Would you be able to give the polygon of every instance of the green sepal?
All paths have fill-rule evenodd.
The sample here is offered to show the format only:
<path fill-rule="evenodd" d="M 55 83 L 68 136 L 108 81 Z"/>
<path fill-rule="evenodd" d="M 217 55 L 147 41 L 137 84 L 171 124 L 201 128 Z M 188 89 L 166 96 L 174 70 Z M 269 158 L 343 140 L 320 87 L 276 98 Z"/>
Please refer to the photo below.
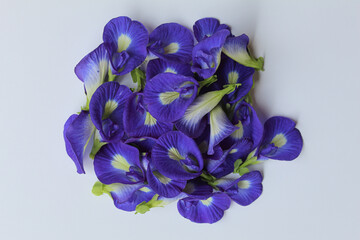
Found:
<path fill-rule="evenodd" d="M 158 200 L 159 195 L 157 194 L 155 194 L 151 200 L 147 202 L 145 201 L 141 203 L 136 206 L 136 210 L 135 214 L 140 213 L 140 214 L 144 214 L 149 211 L 150 211 L 151 208 L 158 207 L 164 207 L 165 205 L 163 201 L 162 200 Z"/>
<path fill-rule="evenodd" d="M 253 102 L 252 99 L 252 98 L 249 92 L 244 98 L 244 101 L 250 104 L 251 106 Z"/>
<path fill-rule="evenodd" d="M 97 134 L 98 136 L 98 131 L 96 131 L 94 135 L 93 145 L 89 156 L 90 156 L 91 159 L 95 159 L 94 158 L 97 153 L 101 148 L 103 146 L 107 144 L 107 142 L 101 142 L 98 137 Z"/>
<path fill-rule="evenodd" d="M 242 168 L 240 168 L 238 172 L 239 175 L 241 176 L 249 172 L 250 172 L 248 168 L 244 167 Z"/>
<path fill-rule="evenodd" d="M 137 87 L 134 91 L 138 92 L 145 88 L 146 81 L 146 76 L 144 72 L 138 68 L 135 68 L 135 69 L 131 71 L 131 76 L 134 83 L 137 83 Z"/>
<path fill-rule="evenodd" d="M 203 80 L 204 81 L 199 81 L 198 93 L 198 95 L 200 91 L 203 87 L 207 87 L 210 86 L 210 85 L 218 80 L 217 75 L 214 75 L 208 78 Z"/>
<path fill-rule="evenodd" d="M 111 185 L 106 185 L 98 181 L 93 185 L 92 192 L 95 196 L 100 196 L 104 194 L 104 193 L 109 195 L 111 198 L 111 193 L 110 193 L 113 189 L 112 190 Z"/>
<path fill-rule="evenodd" d="M 239 159 L 234 163 L 234 173 L 239 173 L 237 174 L 242 175 L 249 172 L 249 168 L 248 170 L 247 166 L 258 164 L 262 162 L 261 161 L 257 161 L 257 156 L 255 156 L 257 149 L 256 149 L 249 153 L 247 157 L 247 158 L 243 163 L 243 160 Z"/>

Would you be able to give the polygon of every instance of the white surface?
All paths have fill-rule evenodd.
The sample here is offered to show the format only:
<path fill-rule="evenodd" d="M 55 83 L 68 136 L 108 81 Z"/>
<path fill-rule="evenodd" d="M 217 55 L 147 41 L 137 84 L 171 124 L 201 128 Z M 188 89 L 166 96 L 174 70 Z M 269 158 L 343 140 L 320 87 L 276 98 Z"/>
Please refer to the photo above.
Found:
<path fill-rule="evenodd" d="M 360 39 L 360 1 L 302 1 L 298 3 L 283 1 L 173 1 L 63 1 L 24 1 L 0 0 L 0 7 L 0 102 L 0 123 L 1 129 L 0 150 L 0 239 L 127 239 L 262 239 L 290 240 L 297 239 L 360 239 L 359 175 L 360 169 L 359 151 L 360 87 L 359 73 Z M 297 121 L 305 142 L 302 154 L 293 162 L 268 161 L 263 165 L 264 175 L 264 192 L 258 200 L 248 207 L 243 207 L 233 204 L 221 221 L 213 225 L 194 224 L 178 215 L 175 204 L 162 209 L 154 209 L 144 215 L 135 215 L 117 210 L 107 196 L 95 197 L 90 193 L 95 178 L 89 162 L 86 175 L 78 175 L 72 162 L 66 155 L 62 136 L 63 124 L 70 114 L 77 112 L 84 101 L 82 84 L 75 76 L 73 69 L 80 59 L 101 43 L 103 27 L 110 18 L 125 15 L 142 22 L 150 29 L 164 22 L 178 22 L 190 28 L 194 21 L 202 17 L 212 16 L 231 26 L 234 34 L 248 33 L 255 56 L 265 56 L 265 71 L 259 74 L 255 94 L 256 103 L 264 118 L 276 115 L 288 116 Z"/>

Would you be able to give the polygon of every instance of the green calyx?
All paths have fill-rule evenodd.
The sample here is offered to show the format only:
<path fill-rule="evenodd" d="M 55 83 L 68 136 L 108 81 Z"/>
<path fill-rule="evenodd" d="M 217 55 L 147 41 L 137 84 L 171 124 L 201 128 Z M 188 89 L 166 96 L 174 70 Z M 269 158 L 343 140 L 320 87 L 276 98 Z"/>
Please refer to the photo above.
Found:
<path fill-rule="evenodd" d="M 146 76 L 144 72 L 138 68 L 136 68 L 132 71 L 131 72 L 131 76 L 134 83 L 137 83 L 137 88 L 133 90 L 136 92 L 138 92 L 144 89 L 146 82 Z"/>
<path fill-rule="evenodd" d="M 91 151 L 89 156 L 90 156 L 91 159 L 95 159 L 94 158 L 97 153 L 101 148 L 103 146 L 107 144 L 106 142 L 101 142 L 99 138 L 99 134 L 97 130 L 94 135 L 93 144 Z"/>
<path fill-rule="evenodd" d="M 112 189 L 110 186 L 111 185 L 106 185 L 98 181 L 93 185 L 92 192 L 95 196 L 100 196 L 104 194 L 104 193 L 109 195 L 111 197 L 110 191 L 111 193 Z"/>
<path fill-rule="evenodd" d="M 236 160 L 236 161 L 234 164 L 234 173 L 239 173 L 237 174 L 242 175 L 249 172 L 248 166 L 257 164 L 261 163 L 261 161 L 257 161 L 257 156 L 254 156 L 256 151 L 256 149 L 253 151 L 248 155 L 246 160 L 244 161 L 241 159 Z"/>
<path fill-rule="evenodd" d="M 199 94 L 200 90 L 204 87 L 207 87 L 211 85 L 213 83 L 217 81 L 218 79 L 216 75 L 211 76 L 210 78 L 204 79 L 205 80 L 199 82 L 198 92 Z"/>
<path fill-rule="evenodd" d="M 157 194 L 155 194 L 151 200 L 147 202 L 145 202 L 145 201 L 141 203 L 136 206 L 136 210 L 135 214 L 140 213 L 140 214 L 144 214 L 149 211 L 150 211 L 151 208 L 156 207 L 164 207 L 165 205 L 163 201 L 162 200 L 158 200 L 159 195 Z"/>

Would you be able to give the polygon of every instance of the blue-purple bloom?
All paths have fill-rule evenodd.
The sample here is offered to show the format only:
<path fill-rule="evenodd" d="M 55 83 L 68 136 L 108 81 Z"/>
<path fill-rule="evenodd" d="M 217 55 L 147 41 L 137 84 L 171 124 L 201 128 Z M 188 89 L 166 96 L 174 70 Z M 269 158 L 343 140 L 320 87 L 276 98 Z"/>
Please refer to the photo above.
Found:
<path fill-rule="evenodd" d="M 86 159 L 85 150 L 91 147 L 90 157 L 94 159 L 94 169 L 97 179 L 92 191 L 97 197 L 105 193 L 110 197 L 118 209 L 142 214 L 156 207 L 161 207 L 176 201 L 179 213 L 185 218 L 197 223 L 214 223 L 220 220 L 233 201 L 243 206 L 251 205 L 262 193 L 262 173 L 252 170 L 252 165 L 262 163 L 264 159 L 293 160 L 301 153 L 303 142 L 299 130 L 295 128 L 295 122 L 285 117 L 272 117 L 262 124 L 252 104 L 250 90 L 254 87 L 253 76 L 255 71 L 263 68 L 263 58 L 253 58 L 247 48 L 249 40 L 245 34 L 235 37 L 230 33 L 230 28 L 213 17 L 200 19 L 193 25 L 194 35 L 198 42 L 195 46 L 192 32 L 180 24 L 168 23 L 160 25 L 149 35 L 144 25 L 127 17 L 119 17 L 111 20 L 104 28 L 103 43 L 83 58 L 75 68 L 75 73 L 84 84 L 87 103 L 78 114 L 71 115 L 65 123 L 63 134 L 67 153 L 74 163 L 78 173 L 85 173 L 83 163 Z"/>

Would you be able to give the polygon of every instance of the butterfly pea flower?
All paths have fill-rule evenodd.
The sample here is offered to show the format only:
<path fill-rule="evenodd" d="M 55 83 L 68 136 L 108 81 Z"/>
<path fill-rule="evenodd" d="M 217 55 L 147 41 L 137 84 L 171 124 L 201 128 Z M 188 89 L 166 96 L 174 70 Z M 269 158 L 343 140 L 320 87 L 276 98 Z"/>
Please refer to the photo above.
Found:
<path fill-rule="evenodd" d="M 182 63 L 170 61 L 166 61 L 162 59 L 154 59 L 149 61 L 147 67 L 146 71 L 146 75 L 147 81 L 148 81 L 158 74 L 167 72 L 176 74 L 180 74 L 180 75 L 192 77 L 193 75 L 190 68 L 191 68 L 190 64 L 186 63 Z"/>
<path fill-rule="evenodd" d="M 162 59 L 167 61 L 171 61 L 187 63 L 191 61 L 191 53 L 194 46 L 194 41 L 193 36 L 190 30 L 179 24 L 175 23 L 166 23 L 159 26 L 152 31 L 150 35 L 149 44 L 149 51 L 153 54 Z"/>
<path fill-rule="evenodd" d="M 105 82 L 107 75 L 109 67 L 109 61 L 108 52 L 107 52 L 104 44 L 102 44 L 93 51 L 87 55 L 76 65 L 75 69 L 75 73 L 77 76 L 84 84 L 87 97 L 87 108 L 93 94 L 100 85 Z"/>
<path fill-rule="evenodd" d="M 144 182 L 145 178 L 141 165 L 139 157 L 139 153 L 138 149 L 132 146 L 123 143 L 120 141 L 116 143 L 110 143 L 102 147 L 95 156 L 94 161 L 94 167 L 96 175 L 101 182 L 105 184 L 120 183 L 127 184 L 131 184 L 140 183 Z"/>
<path fill-rule="evenodd" d="M 262 193 L 263 188 L 262 183 L 263 177 L 259 171 L 253 171 L 243 175 L 239 178 L 235 180 L 219 179 L 214 183 L 220 190 L 224 192 L 234 201 L 240 205 L 245 206 L 249 205 L 257 199 Z"/>
<path fill-rule="evenodd" d="M 248 94 L 251 89 L 253 85 L 253 75 L 255 71 L 254 68 L 246 67 L 234 61 L 230 57 L 223 56 L 221 63 L 217 72 L 218 81 L 213 84 L 219 89 L 224 85 L 237 83 L 241 85 L 234 91 L 227 96 L 227 102 L 231 103 L 231 104 L 236 102 L 240 100 Z"/>
<path fill-rule="evenodd" d="M 185 186 L 187 182 L 186 180 L 174 180 L 163 175 L 158 171 L 157 171 L 155 167 L 150 165 L 149 163 L 147 172 L 146 173 L 147 180 L 149 185 L 153 191 L 162 196 L 169 198 L 175 197 L 180 194 L 185 187 Z"/>
<path fill-rule="evenodd" d="M 210 197 L 206 199 L 186 198 L 179 200 L 177 206 L 179 213 L 185 218 L 197 223 L 214 223 L 220 220 L 223 216 L 225 211 L 230 207 L 231 201 L 229 197 L 224 193 L 219 192 L 217 193 L 213 193 Z"/>
<path fill-rule="evenodd" d="M 239 128 L 231 134 L 228 138 L 221 142 L 221 146 L 225 149 L 227 149 L 234 144 L 242 140 L 243 139 L 247 139 L 252 145 L 252 150 L 259 146 L 262 139 L 263 131 L 263 126 L 258 117 L 254 108 L 249 104 L 244 101 L 241 101 L 235 105 L 235 107 L 231 119 L 232 124 Z"/>
<path fill-rule="evenodd" d="M 176 128 L 192 138 L 196 138 L 200 136 L 203 132 L 206 127 L 207 119 L 204 118 L 204 116 L 217 106 L 222 99 L 225 95 L 230 93 L 235 90 L 237 84 L 230 84 L 232 85 L 225 86 L 225 88 L 221 90 L 213 91 L 205 93 L 197 97 L 186 110 L 182 117 L 177 121 L 175 123 Z"/>
<path fill-rule="evenodd" d="M 144 98 L 142 93 L 133 93 L 129 98 L 126 103 L 123 117 L 125 131 L 128 137 L 149 137 L 158 138 L 164 133 L 172 130 L 174 124 L 159 121 L 152 116 L 147 110 L 147 108 L 144 102 Z"/>
<path fill-rule="evenodd" d="M 115 183 L 107 185 L 97 181 L 94 185 L 92 192 L 97 196 L 99 196 L 105 193 L 109 195 L 113 200 L 115 206 L 120 209 L 126 211 L 135 211 L 137 205 L 145 201 L 146 202 L 152 199 L 155 194 L 152 190 L 142 183 L 133 184 L 129 184 Z"/>
<path fill-rule="evenodd" d="M 235 131 L 239 128 L 235 126 L 234 126 L 227 117 L 220 104 L 212 110 L 211 111 L 209 115 L 210 129 L 210 134 L 208 152 L 206 152 L 210 155 L 214 153 L 214 149 L 213 151 L 214 146 L 218 145 L 221 141 L 230 135 Z"/>
<path fill-rule="evenodd" d="M 107 23 L 104 29 L 103 36 L 103 40 L 106 48 L 109 54 L 110 61 L 112 69 L 112 73 L 116 75 L 123 75 L 130 72 L 141 64 L 145 59 L 147 55 L 147 50 L 146 48 L 149 40 L 149 36 L 148 32 L 144 26 L 139 21 L 134 21 L 127 17 L 119 17 L 111 20 Z"/>
<path fill-rule="evenodd" d="M 222 50 L 225 55 L 226 55 L 235 61 L 245 66 L 257 69 L 258 70 L 263 70 L 264 59 L 261 56 L 257 59 L 250 55 L 248 48 L 249 39 L 247 35 L 243 34 L 242 35 L 235 37 L 231 37 L 227 38 Z"/>
<path fill-rule="evenodd" d="M 150 114 L 156 119 L 162 122 L 173 122 L 179 119 L 183 116 L 185 112 L 187 107 L 192 103 L 196 96 L 198 84 L 196 80 L 192 78 L 172 73 L 162 73 L 157 75 L 150 81 L 146 84 L 144 91 L 144 102 Z"/>
<path fill-rule="evenodd" d="M 97 89 L 92 98 L 90 102 L 90 114 L 92 121 L 97 129 L 98 129 L 103 140 L 109 142 L 113 141 L 117 141 L 122 138 L 124 134 L 123 115 L 125 104 L 128 99 L 132 93 L 129 88 L 116 82 L 108 82 L 103 84 Z"/>
<path fill-rule="evenodd" d="M 79 115 L 75 114 L 71 115 L 66 122 L 64 126 L 63 136 L 65 141 L 66 149 L 67 153 L 72 160 L 75 164 L 78 173 L 81 174 L 85 173 L 83 165 L 83 159 L 85 151 L 90 139 L 94 133 L 95 127 L 92 122 L 90 116 L 89 112 L 85 111 L 81 111 Z"/>
<path fill-rule="evenodd" d="M 215 18 L 203 18 L 196 21 L 193 27 L 194 35 L 198 42 L 199 42 L 206 38 L 210 37 L 215 33 L 223 29 L 226 29 L 230 31 L 230 27 L 225 24 L 220 24 L 219 20 Z"/>
<path fill-rule="evenodd" d="M 290 161 L 298 157 L 302 149 L 303 143 L 302 137 L 300 131 L 295 128 L 295 122 L 289 118 L 276 116 L 269 119 L 265 122 L 264 127 L 264 133 L 263 138 L 260 149 L 260 155 L 271 159 L 282 160 Z"/>
<path fill-rule="evenodd" d="M 193 49 L 192 56 L 192 60 L 193 64 L 191 68 L 192 71 L 198 74 L 205 79 L 210 78 L 216 71 L 220 64 L 221 58 L 221 51 L 226 39 L 230 33 L 228 30 L 224 29 L 217 32 L 210 37 L 204 39 L 196 45 Z"/>
<path fill-rule="evenodd" d="M 171 179 L 178 180 L 188 180 L 193 179 L 199 176 L 203 168 L 203 159 L 201 154 L 194 140 L 190 138 L 184 134 L 178 131 L 170 131 L 161 136 L 157 141 L 153 148 L 151 153 L 152 163 L 157 170 L 163 175 Z"/>

